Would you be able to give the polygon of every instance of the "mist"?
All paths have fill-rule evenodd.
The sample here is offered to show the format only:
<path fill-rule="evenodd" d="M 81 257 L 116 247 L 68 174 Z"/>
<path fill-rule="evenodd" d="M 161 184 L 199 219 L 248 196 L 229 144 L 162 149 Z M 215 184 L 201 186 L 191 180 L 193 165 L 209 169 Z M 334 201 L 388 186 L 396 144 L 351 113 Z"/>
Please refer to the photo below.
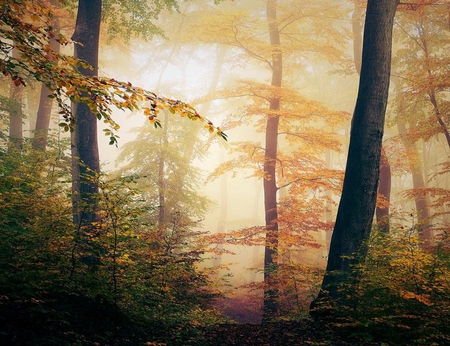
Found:
<path fill-rule="evenodd" d="M 192 0 L 150 7 L 156 11 L 149 25 L 133 6 L 122 11 L 119 4 L 106 2 L 100 32 L 98 65 L 92 68 L 106 87 L 90 94 L 89 100 L 109 94 L 104 90 L 115 90 L 125 110 L 113 108 L 111 117 L 121 128 L 112 129 L 107 117 L 98 115 L 98 145 L 101 167 L 95 175 L 98 197 L 87 196 L 94 206 L 89 224 L 70 222 L 76 213 L 74 184 L 74 135 L 64 130 L 68 117 L 53 103 L 50 131 L 53 149 L 31 151 L 30 158 L 19 160 L 26 147 L 14 140 L 12 123 L 2 123 L 10 133 L 1 139 L 7 161 L 1 174 L 8 191 L 20 192 L 14 199 L 5 197 L 5 246 L 16 268 L 28 268 L 20 282 L 34 281 L 34 269 L 46 263 L 63 263 L 60 268 L 41 271 L 69 280 L 54 285 L 63 291 L 68 287 L 85 300 L 113 310 L 117 331 L 120 318 L 134 320 L 140 329 L 164 330 L 160 333 L 139 335 L 139 340 L 160 340 L 169 344 L 190 328 L 229 325 L 268 325 L 317 319 L 311 303 L 327 291 L 324 284 L 332 241 L 344 243 L 346 238 L 332 238 L 341 199 L 351 135 L 362 129 L 353 123 L 356 100 L 365 97 L 360 85 L 366 3 L 361 1 L 206 1 Z M 375 191 L 363 190 L 377 200 L 370 231 L 356 254 L 337 254 L 349 262 L 353 276 L 341 282 L 342 297 L 322 303 L 350 326 L 370 334 L 389 325 L 414 331 L 415 311 L 424 311 L 418 322 L 426 315 L 448 317 L 448 304 L 440 298 L 450 291 L 446 276 L 448 269 L 449 191 L 449 157 L 450 151 L 448 73 L 448 2 L 421 1 L 415 5 L 399 4 L 394 18 L 390 83 L 384 127 L 377 130 L 382 140 Z M 15 93 L 20 83 L 14 77 L 2 90 L 0 113 L 13 117 L 5 98 L 16 99 L 23 107 L 23 141 L 32 143 L 37 121 L 40 84 L 32 82 L 19 97 Z M 139 105 L 130 106 L 115 81 L 121 81 L 141 92 Z M 69 9 L 61 8 L 60 32 L 70 38 L 75 24 Z M 48 217 L 39 209 L 28 211 L 36 190 L 52 209 Z M 33 220 L 20 227 L 9 207 L 11 200 Z M 20 178 L 9 178 L 9 166 L 26 182 L 26 189 L 8 187 Z M 42 286 L 45 297 L 51 277 L 30 284 L 30 292 Z M 66 94 L 64 101 L 67 108 L 80 103 L 82 97 Z M 63 54 L 73 56 L 75 42 L 61 46 Z M 5 260 L 6 283 L 16 274 Z M 11 282 L 0 299 L 17 291 Z M 23 250 L 17 237 L 24 237 L 31 250 Z M 351 205 L 353 214 L 365 213 L 361 205 Z M 352 235 L 364 234 L 363 225 L 358 225 Z M 28 263 L 19 262 L 25 252 Z M 51 169 L 32 168 L 48 164 Z M 186 108 L 171 107 L 186 102 Z M 61 90 L 73 90 L 68 83 Z M 445 309 L 432 311 L 442 303 Z M 80 88 L 82 96 L 90 92 Z M 339 321 L 333 328 L 343 328 Z"/>

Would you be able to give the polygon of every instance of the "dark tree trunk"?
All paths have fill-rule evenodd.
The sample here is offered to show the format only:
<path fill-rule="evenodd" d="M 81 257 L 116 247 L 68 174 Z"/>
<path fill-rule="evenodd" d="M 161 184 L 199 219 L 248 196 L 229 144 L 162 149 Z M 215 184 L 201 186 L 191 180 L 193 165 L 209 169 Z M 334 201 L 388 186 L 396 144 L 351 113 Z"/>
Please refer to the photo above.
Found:
<path fill-rule="evenodd" d="M 76 120 L 73 141 L 73 152 L 75 163 L 73 166 L 74 172 L 73 194 L 74 198 L 74 222 L 78 223 L 88 223 L 96 220 L 96 196 L 98 193 L 98 187 L 97 176 L 100 172 L 100 168 L 97 135 L 97 120 L 96 115 L 92 113 L 88 106 L 82 103 L 77 103 L 73 105 L 73 110 Z M 98 75 L 98 62 L 99 40 L 102 0 L 79 0 L 78 5 L 78 11 L 75 30 L 72 39 L 81 44 L 76 44 L 74 55 L 75 57 L 86 61 L 95 68 L 93 70 L 83 69 L 82 73 L 90 76 L 94 76 Z"/>
<path fill-rule="evenodd" d="M 390 230 L 389 217 L 390 209 L 391 175 L 390 165 L 384 149 L 382 148 L 381 154 L 379 183 L 378 194 L 378 200 L 376 210 L 376 214 L 377 224 L 380 230 L 384 232 L 389 232 Z M 356 71 L 360 76 L 361 70 L 361 64 L 363 36 L 363 28 L 362 28 L 364 8 L 362 4 L 359 0 L 354 0 L 354 9 L 352 17 L 353 44 L 354 56 L 354 63 Z"/>
<path fill-rule="evenodd" d="M 276 112 L 280 109 L 280 98 L 275 91 L 270 101 L 270 110 L 267 119 L 265 139 L 264 180 L 263 186 L 264 190 L 265 220 L 266 226 L 266 238 L 264 260 L 264 279 L 266 287 L 264 294 L 263 323 L 269 322 L 276 314 L 278 310 L 278 292 L 274 280 L 277 265 L 278 237 L 278 221 L 276 171 L 277 148 L 279 117 Z M 282 55 L 280 47 L 280 38 L 277 21 L 276 0 L 268 0 L 266 4 L 267 16 L 270 38 L 270 43 L 272 47 L 272 80 L 271 85 L 275 88 L 280 88 L 282 81 Z"/>
<path fill-rule="evenodd" d="M 345 305 L 352 304 L 339 292 L 338 285 L 348 281 L 357 279 L 357 274 L 352 267 L 365 257 L 367 251 L 366 242 L 370 236 L 376 204 L 380 160 L 385 117 L 389 87 L 391 60 L 393 22 L 398 1 L 392 0 L 369 0 L 367 7 L 364 35 L 361 72 L 358 96 L 353 116 L 348 156 L 342 194 L 331 242 L 326 271 L 318 298 L 311 305 L 313 316 L 318 302 L 323 298 L 327 298 L 334 302 Z"/>

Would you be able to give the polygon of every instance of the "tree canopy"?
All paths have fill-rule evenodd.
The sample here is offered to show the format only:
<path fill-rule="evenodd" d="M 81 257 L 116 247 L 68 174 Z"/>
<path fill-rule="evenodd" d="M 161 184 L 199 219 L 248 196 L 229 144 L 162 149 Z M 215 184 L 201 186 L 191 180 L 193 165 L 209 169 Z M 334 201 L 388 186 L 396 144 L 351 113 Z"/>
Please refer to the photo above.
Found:
<path fill-rule="evenodd" d="M 226 135 L 210 121 L 200 116 L 193 107 L 181 101 L 160 97 L 154 93 L 135 86 L 128 82 L 123 82 L 110 78 L 83 75 L 79 70 L 93 68 L 85 62 L 62 53 L 55 52 L 49 42 L 55 41 L 62 45 L 77 44 L 59 33 L 55 32 L 53 26 L 49 25 L 54 9 L 49 3 L 43 1 L 33 2 L 15 0 L 3 2 L 0 6 L 0 34 L 2 38 L 0 47 L 2 58 L 0 62 L 0 68 L 2 73 L 13 81 L 15 85 L 26 85 L 29 78 L 41 82 L 47 86 L 51 93 L 50 97 L 55 99 L 59 107 L 64 120 L 60 125 L 67 131 L 72 130 L 75 120 L 67 101 L 86 103 L 97 117 L 109 126 L 104 132 L 110 139 L 110 144 L 115 144 L 117 140 L 116 133 L 120 126 L 112 117 L 112 111 L 114 107 L 123 110 L 133 110 L 142 109 L 144 114 L 155 127 L 161 126 L 158 116 L 161 109 L 167 109 L 172 113 L 177 113 L 183 117 L 204 122 L 206 128 L 211 132 L 215 132 L 221 137 L 226 139 Z M 18 58 L 12 55 L 12 50 L 18 50 Z"/>

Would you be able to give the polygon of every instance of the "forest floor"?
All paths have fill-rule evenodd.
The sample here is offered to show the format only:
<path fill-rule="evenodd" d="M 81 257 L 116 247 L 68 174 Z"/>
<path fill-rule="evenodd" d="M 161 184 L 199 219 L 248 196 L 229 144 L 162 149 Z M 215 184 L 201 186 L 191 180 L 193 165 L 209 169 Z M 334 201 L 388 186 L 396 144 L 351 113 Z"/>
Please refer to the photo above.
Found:
<path fill-rule="evenodd" d="M 301 345 L 324 346 L 348 346 L 355 345 L 374 346 L 389 345 L 392 337 L 385 337 L 386 329 L 378 330 L 379 335 L 370 335 L 368 331 L 356 328 L 348 323 L 317 323 L 306 317 L 295 322 L 286 321 L 263 324 L 219 324 L 201 328 L 194 326 L 185 329 L 176 327 L 172 330 L 167 330 L 162 326 L 154 326 L 137 325 L 124 316 L 117 321 L 121 322 L 119 329 L 113 328 L 112 311 L 106 306 L 85 298 L 80 298 L 75 305 L 72 297 L 70 306 L 62 304 L 62 297 L 56 305 L 17 301 L 0 301 L 0 346 L 64 346 L 68 345 L 91 346 L 237 346 L 292 346 Z M 406 341 L 407 338 L 397 336 L 396 345 L 416 345 Z M 389 339 L 389 343 L 374 342 L 376 341 Z"/>
<path fill-rule="evenodd" d="M 198 344 L 204 346 L 229 346 L 233 345 L 240 346 L 284 346 L 307 345 L 347 346 L 352 345 L 363 345 L 367 346 L 384 345 L 381 343 L 368 340 L 362 335 L 347 333 L 342 329 L 337 333 L 326 327 L 320 325 L 308 319 L 305 319 L 297 322 L 287 322 L 271 323 L 262 325 L 252 324 L 236 324 L 218 325 L 213 328 L 204 330 L 202 337 Z"/>

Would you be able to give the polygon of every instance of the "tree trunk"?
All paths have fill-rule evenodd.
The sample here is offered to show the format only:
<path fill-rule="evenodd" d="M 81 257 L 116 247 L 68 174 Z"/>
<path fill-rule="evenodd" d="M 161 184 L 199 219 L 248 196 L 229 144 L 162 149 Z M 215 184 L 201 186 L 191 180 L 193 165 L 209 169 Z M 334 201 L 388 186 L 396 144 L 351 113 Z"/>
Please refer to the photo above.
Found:
<path fill-rule="evenodd" d="M 10 99 L 14 100 L 15 104 L 9 110 L 9 139 L 13 147 L 17 149 L 21 149 L 23 142 L 23 123 L 22 100 L 22 91 L 23 87 L 20 85 L 16 85 L 13 80 L 10 84 Z M 19 59 L 17 50 L 13 48 L 13 56 Z"/>
<path fill-rule="evenodd" d="M 228 212 L 228 173 L 226 172 L 221 175 L 220 180 L 220 211 L 219 216 L 217 220 L 217 227 L 216 232 L 220 234 L 225 232 L 226 228 L 226 224 Z M 222 256 L 219 252 L 213 257 L 212 264 L 213 267 L 219 267 L 222 263 Z M 224 150 L 221 150 L 219 156 L 220 154 L 220 161 L 222 164 L 225 160 Z M 218 244 L 217 249 L 220 253 L 224 248 L 223 244 Z"/>
<path fill-rule="evenodd" d="M 363 42 L 363 29 L 362 25 L 363 13 L 364 8 L 360 0 L 354 0 L 354 10 L 352 16 L 352 21 L 353 43 L 354 65 L 356 70 L 359 75 L 361 71 L 362 46 Z"/>
<path fill-rule="evenodd" d="M 159 152 L 158 175 L 158 198 L 159 202 L 158 223 L 158 227 L 161 232 L 164 228 L 166 223 L 166 208 L 165 204 L 166 190 L 166 167 L 165 169 L 166 161 L 166 154 L 168 150 L 168 122 L 169 120 L 168 115 L 166 110 L 163 114 L 163 122 L 162 137 L 160 141 L 159 148 L 160 154 Z"/>
<path fill-rule="evenodd" d="M 420 156 L 416 146 L 411 140 L 407 129 L 403 121 L 397 120 L 397 126 L 401 140 L 406 149 L 411 175 L 412 175 L 413 187 L 418 192 L 414 195 L 414 199 L 416 208 L 417 224 L 419 228 L 419 238 L 425 242 L 421 246 L 426 247 L 431 245 L 432 234 L 431 233 L 431 227 L 429 217 L 430 215 L 426 195 L 419 192 L 424 189 L 426 185 L 425 184 L 424 176 L 421 164 Z"/>
<path fill-rule="evenodd" d="M 278 239 L 278 225 L 277 194 L 276 169 L 279 116 L 276 114 L 280 107 L 280 98 L 275 89 L 270 101 L 270 110 L 267 119 L 265 141 L 264 180 L 263 186 L 264 190 L 265 221 L 266 227 L 266 236 L 264 260 L 264 279 L 265 285 L 263 315 L 263 323 L 269 322 L 276 314 L 278 310 L 278 292 L 274 280 L 277 263 Z M 282 55 L 280 47 L 280 38 L 277 21 L 276 4 L 276 0 L 268 0 L 266 4 L 267 16 L 270 38 L 270 43 L 272 47 L 272 80 L 271 85 L 275 88 L 281 88 L 282 78 Z"/>
<path fill-rule="evenodd" d="M 42 83 L 39 104 L 37 113 L 37 117 L 32 145 L 35 150 L 45 151 L 47 146 L 51 115 L 53 99 L 48 97 L 51 95 L 50 90 Z M 60 53 L 60 45 L 55 39 L 51 39 L 49 43 L 51 47 L 55 53 Z M 52 20 L 52 25 L 55 31 L 59 31 L 59 21 L 55 16 Z M 54 0 L 52 0 L 52 5 L 57 5 Z"/>
<path fill-rule="evenodd" d="M 41 88 L 39 104 L 35 129 L 32 145 L 35 150 L 45 151 L 46 147 L 47 147 L 48 137 L 53 100 L 49 97 L 51 93 L 49 89 L 44 85 L 42 85 Z"/>
<path fill-rule="evenodd" d="M 311 315 L 318 313 L 315 309 L 320 299 L 325 298 L 346 306 L 351 304 L 339 290 L 339 285 L 350 280 L 357 280 L 358 276 L 353 267 L 365 257 L 367 250 L 366 242 L 370 236 L 376 204 L 380 160 L 385 117 L 389 87 L 391 60 L 393 22 L 398 1 L 392 0 L 368 0 L 364 33 L 361 74 L 357 100 L 352 121 L 352 125 L 347 162 L 342 194 L 331 242 L 326 271 L 319 295 L 311 305 Z"/>
<path fill-rule="evenodd" d="M 378 190 L 376 211 L 376 215 L 377 225 L 380 231 L 387 233 L 390 232 L 390 207 L 391 185 L 391 170 L 388 158 L 387 157 L 384 148 L 382 147 L 380 162 L 379 185 Z"/>
<path fill-rule="evenodd" d="M 97 204 L 96 197 L 98 193 L 98 186 L 97 177 L 100 172 L 100 168 L 97 135 L 97 120 L 96 115 L 92 113 L 88 106 L 82 103 L 74 103 L 73 110 L 76 120 L 73 141 L 74 171 L 73 176 L 74 180 L 73 185 L 74 222 L 78 224 L 83 223 L 88 223 L 95 221 Z M 85 69 L 81 71 L 84 75 L 94 76 L 98 76 L 98 62 L 99 40 L 102 0 L 79 0 L 78 5 L 78 10 L 75 31 L 72 39 L 81 44 L 75 44 L 74 56 L 87 62 L 95 68 L 93 70 Z"/>
<path fill-rule="evenodd" d="M 391 183 L 391 172 L 389 162 L 384 150 L 383 147 L 381 153 L 379 182 L 378 195 L 378 200 L 376 210 L 376 214 L 377 224 L 380 230 L 384 232 L 389 232 L 390 228 L 389 222 Z M 360 76 L 361 70 L 361 61 L 363 37 L 362 32 L 363 6 L 360 0 L 354 0 L 354 9 L 352 17 L 353 44 L 354 56 L 354 63 L 356 71 Z"/>

